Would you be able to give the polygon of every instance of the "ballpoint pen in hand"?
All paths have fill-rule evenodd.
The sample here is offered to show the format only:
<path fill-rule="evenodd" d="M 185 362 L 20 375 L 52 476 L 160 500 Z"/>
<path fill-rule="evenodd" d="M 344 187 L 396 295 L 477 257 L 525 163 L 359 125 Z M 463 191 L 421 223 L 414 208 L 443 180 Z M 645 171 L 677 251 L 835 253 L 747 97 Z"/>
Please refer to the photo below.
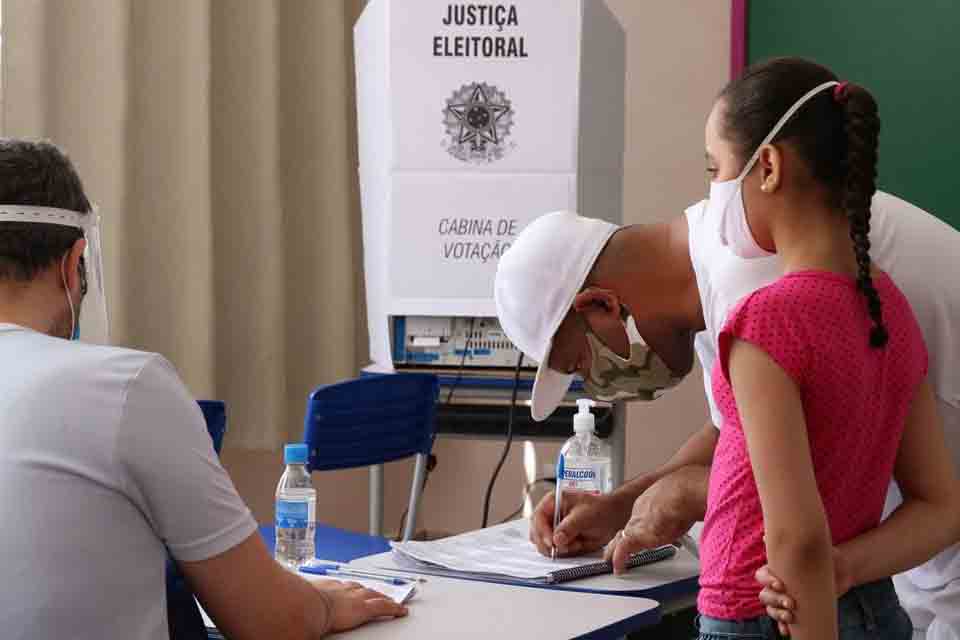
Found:
<path fill-rule="evenodd" d="M 558 482 L 555 494 L 555 509 L 553 527 L 553 535 L 556 536 L 556 530 L 560 523 L 561 519 L 561 490 L 560 483 Z M 557 551 L 555 542 L 551 541 L 551 558 L 554 562 L 556 559 Z"/>
<path fill-rule="evenodd" d="M 561 521 L 561 508 L 562 504 L 561 499 L 564 471 L 564 456 L 561 454 L 558 458 L 556 477 L 555 502 L 555 507 L 553 527 L 553 537 L 555 538 L 556 534 L 556 530 Z M 557 554 L 556 544 L 552 538 L 551 543 L 551 559 L 555 562 Z"/>

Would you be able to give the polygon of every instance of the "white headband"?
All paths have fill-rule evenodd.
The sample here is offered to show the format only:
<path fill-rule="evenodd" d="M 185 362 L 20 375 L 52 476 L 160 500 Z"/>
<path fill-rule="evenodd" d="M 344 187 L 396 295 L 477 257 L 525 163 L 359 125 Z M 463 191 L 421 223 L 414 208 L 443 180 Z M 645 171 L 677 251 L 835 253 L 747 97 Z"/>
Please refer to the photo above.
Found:
<path fill-rule="evenodd" d="M 50 224 L 74 227 L 80 229 L 85 232 L 97 226 L 100 218 L 96 207 L 89 213 L 84 214 L 75 211 L 51 207 L 12 205 L 0 205 L 0 222 L 16 222 Z"/>

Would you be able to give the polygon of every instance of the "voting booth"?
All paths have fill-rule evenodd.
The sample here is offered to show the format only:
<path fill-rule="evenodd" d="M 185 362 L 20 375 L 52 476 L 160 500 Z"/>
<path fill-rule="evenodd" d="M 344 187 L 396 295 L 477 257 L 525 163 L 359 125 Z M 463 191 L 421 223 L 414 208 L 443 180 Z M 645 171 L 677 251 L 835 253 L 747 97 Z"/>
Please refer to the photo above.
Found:
<path fill-rule="evenodd" d="M 502 436 L 507 415 L 516 415 L 514 435 L 525 438 L 568 438 L 577 388 L 546 423 L 533 423 L 527 403 L 537 363 L 525 359 L 519 380 L 514 377 L 519 353 L 498 327 L 492 291 L 498 262 L 524 227 L 539 216 L 564 208 L 619 224 L 622 213 L 625 41 L 623 29 L 602 0 L 518 0 L 507 3 L 454 3 L 437 0 L 370 0 L 355 27 L 359 153 L 366 300 L 372 371 L 427 370 L 438 374 L 443 388 L 436 418 L 437 432 L 471 436 Z M 623 412 L 607 405 L 598 411 L 598 433 L 612 438 L 614 484 L 623 478 Z M 517 411 L 508 413 L 514 388 L 519 389 Z M 379 494 L 383 476 L 374 475 L 372 494 Z M 374 497 L 370 521 L 382 509 Z"/>
<path fill-rule="evenodd" d="M 498 260 L 524 226 L 540 215 L 563 208 L 620 223 L 622 204 L 624 91 L 624 33 L 603 0 L 520 0 L 510 3 L 460 4 L 437 0 L 370 0 L 355 28 L 359 146 L 359 171 L 362 200 L 364 261 L 371 360 L 388 370 L 395 362 L 396 318 L 494 318 L 493 283 Z M 485 344 L 501 350 L 504 341 L 487 339 Z"/>

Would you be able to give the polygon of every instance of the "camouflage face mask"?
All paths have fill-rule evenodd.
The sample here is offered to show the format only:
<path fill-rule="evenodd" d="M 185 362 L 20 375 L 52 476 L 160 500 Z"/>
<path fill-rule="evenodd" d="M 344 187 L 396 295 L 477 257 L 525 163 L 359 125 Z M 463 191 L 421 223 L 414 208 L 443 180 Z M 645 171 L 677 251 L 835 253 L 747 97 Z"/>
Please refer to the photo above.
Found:
<path fill-rule="evenodd" d="M 587 329 L 586 335 L 591 351 L 591 364 L 588 376 L 584 381 L 584 388 L 587 394 L 595 399 L 605 401 L 654 400 L 666 390 L 676 386 L 683 378 L 674 376 L 666 364 L 646 343 L 636 330 L 632 317 L 627 319 L 627 334 L 630 341 L 630 351 L 629 358 L 623 358 L 604 344 L 591 330 Z"/>

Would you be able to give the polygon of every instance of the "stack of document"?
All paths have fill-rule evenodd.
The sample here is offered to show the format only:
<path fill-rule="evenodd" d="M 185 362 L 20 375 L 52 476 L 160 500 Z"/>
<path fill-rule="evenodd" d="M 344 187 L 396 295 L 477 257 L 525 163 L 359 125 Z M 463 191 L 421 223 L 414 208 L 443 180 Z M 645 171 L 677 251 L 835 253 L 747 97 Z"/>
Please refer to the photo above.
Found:
<path fill-rule="evenodd" d="M 395 544 L 393 548 L 394 556 L 398 564 L 425 573 L 440 575 L 544 584 L 554 584 L 591 576 L 612 573 L 612 566 L 603 560 L 600 552 L 573 558 L 559 558 L 555 560 L 542 556 L 528 539 L 528 521 L 520 520 L 501 525 L 439 540 L 426 542 L 414 541 Z M 627 565 L 632 568 L 672 557 L 677 549 L 669 545 L 636 554 Z"/>

